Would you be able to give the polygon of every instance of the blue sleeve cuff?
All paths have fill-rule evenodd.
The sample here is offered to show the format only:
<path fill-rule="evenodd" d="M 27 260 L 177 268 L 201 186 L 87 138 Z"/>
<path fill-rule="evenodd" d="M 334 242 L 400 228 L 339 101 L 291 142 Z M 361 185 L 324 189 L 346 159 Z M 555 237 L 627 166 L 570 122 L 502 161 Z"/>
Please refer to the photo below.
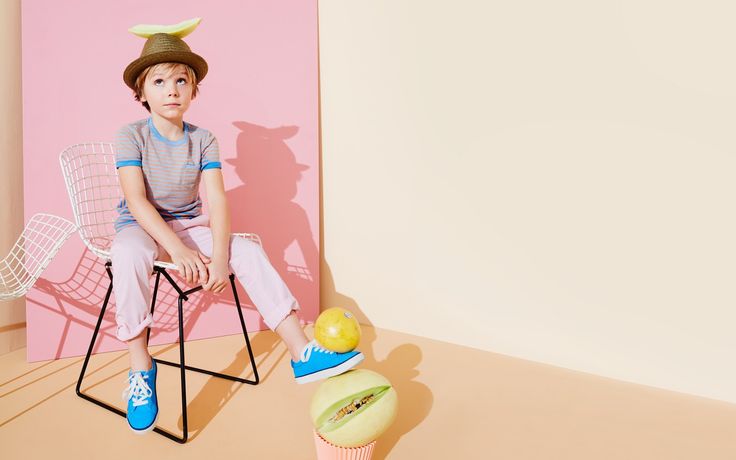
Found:
<path fill-rule="evenodd" d="M 142 167 L 142 161 L 140 160 L 122 160 L 124 161 L 120 161 L 116 162 L 116 168 L 118 168 L 126 166 L 135 166 Z"/>
<path fill-rule="evenodd" d="M 203 171 L 209 169 L 217 168 L 221 169 L 221 162 L 211 162 L 204 164 L 201 169 Z"/>

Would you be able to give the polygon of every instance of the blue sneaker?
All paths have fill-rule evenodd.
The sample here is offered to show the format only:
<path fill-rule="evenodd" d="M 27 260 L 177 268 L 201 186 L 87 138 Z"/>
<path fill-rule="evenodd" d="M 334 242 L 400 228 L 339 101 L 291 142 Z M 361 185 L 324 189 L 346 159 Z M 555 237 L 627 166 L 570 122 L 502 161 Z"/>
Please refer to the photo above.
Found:
<path fill-rule="evenodd" d="M 158 408 L 156 390 L 156 381 L 157 367 L 156 362 L 152 360 L 152 369 L 145 371 L 129 372 L 126 382 L 129 386 L 123 393 L 123 399 L 127 401 L 127 420 L 130 427 L 133 431 L 139 434 L 144 434 L 154 429 L 158 416 Z"/>
<path fill-rule="evenodd" d="M 293 369 L 297 384 L 303 384 L 338 375 L 344 373 L 363 361 L 364 356 L 361 352 L 355 351 L 344 353 L 339 353 L 320 347 L 315 340 L 309 342 L 302 352 L 300 360 L 296 362 L 291 359 L 291 365 Z"/>

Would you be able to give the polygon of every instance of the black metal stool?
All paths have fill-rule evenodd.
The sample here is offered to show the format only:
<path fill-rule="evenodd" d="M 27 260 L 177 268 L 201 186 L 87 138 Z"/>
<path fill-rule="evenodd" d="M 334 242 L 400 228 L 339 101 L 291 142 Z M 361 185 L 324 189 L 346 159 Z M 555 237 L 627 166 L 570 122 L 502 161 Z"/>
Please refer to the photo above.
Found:
<path fill-rule="evenodd" d="M 183 302 L 188 300 L 189 295 L 202 289 L 202 285 L 186 291 L 182 291 L 166 270 L 166 268 L 154 266 L 156 277 L 152 298 L 151 309 L 153 315 L 161 273 L 178 293 L 178 318 L 180 362 L 176 363 L 153 358 L 158 363 L 180 368 L 181 382 L 183 428 L 183 436 L 179 437 L 155 426 L 154 431 L 168 438 L 183 444 L 188 440 L 188 433 L 186 389 L 186 370 L 198 372 L 233 381 L 255 385 L 259 384 L 259 378 L 234 280 L 235 276 L 231 273 L 229 277 L 241 325 L 255 379 L 250 380 L 185 365 L 185 357 L 183 327 Z M 110 284 L 107 290 L 105 298 L 76 387 L 77 395 L 125 418 L 126 412 L 81 392 L 81 387 L 87 367 L 106 309 L 112 290 L 112 279 L 111 262 L 107 260 L 105 267 L 110 280 Z M 148 328 L 147 337 L 147 344 L 150 337 L 150 328 Z"/>

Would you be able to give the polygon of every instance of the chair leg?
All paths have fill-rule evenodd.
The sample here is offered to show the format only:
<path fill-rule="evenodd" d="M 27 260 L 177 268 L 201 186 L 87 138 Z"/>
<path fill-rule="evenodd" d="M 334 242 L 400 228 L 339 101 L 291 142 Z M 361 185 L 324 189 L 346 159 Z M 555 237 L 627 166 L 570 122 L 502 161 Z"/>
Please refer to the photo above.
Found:
<path fill-rule="evenodd" d="M 186 365 L 185 358 L 183 320 L 183 302 L 188 300 L 188 295 L 202 289 L 201 286 L 183 292 L 164 268 L 155 267 L 156 279 L 152 296 L 151 315 L 154 312 L 160 276 L 162 273 L 179 295 L 178 300 L 180 362 L 176 363 L 154 358 L 157 363 L 180 368 L 182 405 L 183 435 L 179 437 L 156 426 L 153 431 L 179 443 L 184 444 L 188 439 L 188 422 L 186 388 L 186 370 L 198 372 L 229 380 L 255 385 L 260 381 L 253 353 L 249 339 L 234 280 L 234 275 L 230 274 L 230 280 L 251 364 L 254 374 L 255 380 L 249 380 L 225 374 L 215 372 Z M 76 392 L 78 396 L 125 418 L 127 413 L 81 392 L 81 386 L 88 364 L 112 290 L 112 273 L 110 269 L 111 263 L 107 261 L 106 268 L 110 282 L 103 305 L 76 387 Z M 147 344 L 150 337 L 150 327 L 147 332 Z"/>
<path fill-rule="evenodd" d="M 256 386 L 260 381 L 253 353 L 249 339 L 239 299 L 234 279 L 235 278 L 234 274 L 230 274 L 230 281 L 237 310 L 246 344 L 255 380 L 251 381 L 246 380 L 244 383 L 248 383 Z"/>
<path fill-rule="evenodd" d="M 183 433 L 182 444 L 188 439 L 188 414 L 187 407 L 186 384 L 186 370 L 184 345 L 183 314 L 183 299 L 180 295 L 178 299 L 179 331 L 180 370 L 181 398 L 183 426 Z"/>
<path fill-rule="evenodd" d="M 160 272 L 156 271 L 156 276 L 154 288 L 152 295 L 151 307 L 150 312 L 151 316 L 153 316 L 156 300 L 158 289 L 160 277 Z M 147 334 L 146 347 L 150 342 L 150 337 L 151 329 L 150 326 L 147 330 Z"/>
<path fill-rule="evenodd" d="M 81 387 L 86 371 L 97 337 L 109 300 L 112 290 L 112 280 L 113 276 L 110 267 L 110 262 L 107 262 L 105 266 L 108 275 L 110 279 L 110 283 L 108 287 L 101 311 L 84 361 L 76 387 L 76 394 L 80 397 L 126 418 L 126 413 L 119 409 L 105 403 L 86 394 L 81 391 Z"/>
<path fill-rule="evenodd" d="M 260 382 L 251 345 L 248 337 L 247 330 L 241 308 L 234 282 L 234 275 L 230 274 L 230 278 L 231 286 L 233 290 L 244 336 L 254 374 L 255 380 L 250 380 L 226 374 L 211 371 L 190 366 L 183 366 L 188 370 L 198 372 L 217 377 L 251 385 L 256 385 Z M 157 267 L 155 269 L 161 272 L 164 276 L 179 294 L 181 300 L 187 301 L 189 295 L 202 289 L 201 285 L 186 291 L 181 290 L 165 269 Z M 180 367 L 179 363 L 156 359 L 157 362 L 166 365 Z"/>

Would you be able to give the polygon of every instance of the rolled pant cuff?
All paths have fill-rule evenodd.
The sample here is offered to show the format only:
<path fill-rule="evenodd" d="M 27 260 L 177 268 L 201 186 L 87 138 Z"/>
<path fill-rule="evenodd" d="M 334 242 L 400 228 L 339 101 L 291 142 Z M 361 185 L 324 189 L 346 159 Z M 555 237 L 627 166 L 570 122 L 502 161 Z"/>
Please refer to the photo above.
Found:
<path fill-rule="evenodd" d="M 145 328 L 153 325 L 153 317 L 149 314 L 141 323 L 131 330 L 127 325 L 118 325 L 117 332 L 117 338 L 121 341 L 128 341 L 138 336 Z"/>
<path fill-rule="evenodd" d="M 291 311 L 296 311 L 300 309 L 300 307 L 296 299 L 292 297 L 284 300 L 273 312 L 267 319 L 264 315 L 263 319 L 266 325 L 270 330 L 275 331 L 276 327 L 288 316 L 290 315 Z"/>

